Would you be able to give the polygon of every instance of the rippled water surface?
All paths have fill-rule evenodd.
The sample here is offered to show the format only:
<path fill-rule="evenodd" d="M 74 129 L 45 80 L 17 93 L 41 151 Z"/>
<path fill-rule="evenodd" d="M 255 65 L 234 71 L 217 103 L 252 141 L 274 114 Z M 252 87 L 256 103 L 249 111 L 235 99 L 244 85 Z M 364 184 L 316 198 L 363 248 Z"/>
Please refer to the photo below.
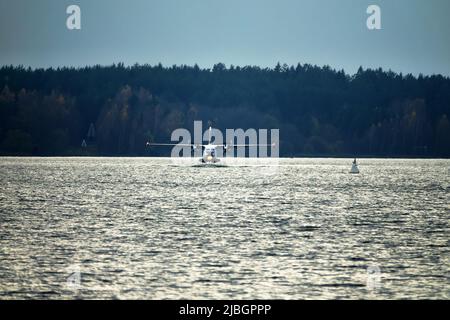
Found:
<path fill-rule="evenodd" d="M 400 160 L 360 159 L 360 175 L 348 174 L 352 159 L 282 159 L 278 166 L 259 164 L 209 168 L 179 166 L 164 158 L 0 158 L 0 299 L 29 298 L 37 299 L 78 298 L 158 299 L 201 298 L 245 299 L 249 298 L 290 299 L 332 298 L 351 299 L 450 298 L 449 229 L 450 205 L 450 160 Z"/>

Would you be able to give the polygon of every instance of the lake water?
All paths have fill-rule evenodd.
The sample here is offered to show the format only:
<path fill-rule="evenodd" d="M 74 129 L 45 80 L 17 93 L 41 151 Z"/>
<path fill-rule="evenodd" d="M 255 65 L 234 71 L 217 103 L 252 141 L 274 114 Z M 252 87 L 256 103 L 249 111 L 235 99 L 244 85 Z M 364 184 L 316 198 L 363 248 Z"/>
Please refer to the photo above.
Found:
<path fill-rule="evenodd" d="M 198 298 L 203 299 L 393 299 L 450 299 L 450 160 L 359 159 L 360 175 L 348 174 L 353 159 L 280 159 L 278 165 L 246 163 L 234 166 L 202 168 L 177 165 L 167 158 L 0 158 L 0 299 L 32 298 L 37 299 L 79 298 L 156 299 Z"/>

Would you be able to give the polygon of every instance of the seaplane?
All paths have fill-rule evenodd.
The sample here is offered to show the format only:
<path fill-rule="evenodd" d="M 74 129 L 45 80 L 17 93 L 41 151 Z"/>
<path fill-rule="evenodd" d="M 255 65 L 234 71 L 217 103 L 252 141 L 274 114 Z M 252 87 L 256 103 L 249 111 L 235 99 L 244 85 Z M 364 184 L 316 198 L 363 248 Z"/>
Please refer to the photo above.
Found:
<path fill-rule="evenodd" d="M 149 147 L 154 146 L 169 146 L 190 147 L 193 152 L 199 148 L 203 149 L 202 157 L 198 159 L 200 164 L 205 165 L 214 165 L 218 164 L 221 160 L 217 156 L 217 149 L 222 148 L 224 156 L 228 149 L 232 148 L 247 147 L 275 147 L 275 143 L 269 144 L 216 144 L 211 142 L 211 136 L 212 127 L 209 127 L 208 131 L 209 135 L 207 144 L 199 144 L 167 143 L 155 143 L 147 142 L 145 145 Z"/>

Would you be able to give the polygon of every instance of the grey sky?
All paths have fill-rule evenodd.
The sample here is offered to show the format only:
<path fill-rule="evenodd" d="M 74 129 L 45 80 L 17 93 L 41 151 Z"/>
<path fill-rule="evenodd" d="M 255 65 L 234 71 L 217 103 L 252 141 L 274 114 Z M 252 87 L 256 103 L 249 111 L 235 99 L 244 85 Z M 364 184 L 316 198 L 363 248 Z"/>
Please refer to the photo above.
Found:
<path fill-rule="evenodd" d="M 202 67 L 209 67 L 218 62 L 223 62 L 227 65 L 255 65 L 273 67 L 277 62 L 295 64 L 299 62 L 326 65 L 354 73 L 360 65 L 367 67 L 379 67 L 405 73 L 443 74 L 450 75 L 450 0 L 444 0 L 269 0 L 39 0 L 0 0 L 0 65 L 10 64 L 36 67 L 59 66 L 79 66 L 120 62 L 127 64 L 144 63 L 169 65 L 198 63 Z M 66 28 L 66 7 L 71 4 L 79 4 L 82 14 L 82 30 L 72 32 Z M 366 27 L 366 7 L 371 4 L 380 5 L 382 12 L 382 30 L 369 31 Z"/>

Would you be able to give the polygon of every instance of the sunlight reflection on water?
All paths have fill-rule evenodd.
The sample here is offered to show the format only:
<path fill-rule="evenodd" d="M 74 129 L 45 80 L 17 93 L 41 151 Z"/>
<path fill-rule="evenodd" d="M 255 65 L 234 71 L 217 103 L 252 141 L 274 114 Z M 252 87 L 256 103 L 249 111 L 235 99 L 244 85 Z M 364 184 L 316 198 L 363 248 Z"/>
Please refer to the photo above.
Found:
<path fill-rule="evenodd" d="M 0 298 L 86 298 L 155 299 L 175 298 L 286 299 L 449 298 L 449 203 L 450 185 L 449 160 L 404 160 L 360 159 L 360 175 L 349 175 L 351 159 L 280 159 L 275 172 L 267 165 L 248 165 L 208 168 L 176 166 L 167 158 L 0 158 Z"/>

